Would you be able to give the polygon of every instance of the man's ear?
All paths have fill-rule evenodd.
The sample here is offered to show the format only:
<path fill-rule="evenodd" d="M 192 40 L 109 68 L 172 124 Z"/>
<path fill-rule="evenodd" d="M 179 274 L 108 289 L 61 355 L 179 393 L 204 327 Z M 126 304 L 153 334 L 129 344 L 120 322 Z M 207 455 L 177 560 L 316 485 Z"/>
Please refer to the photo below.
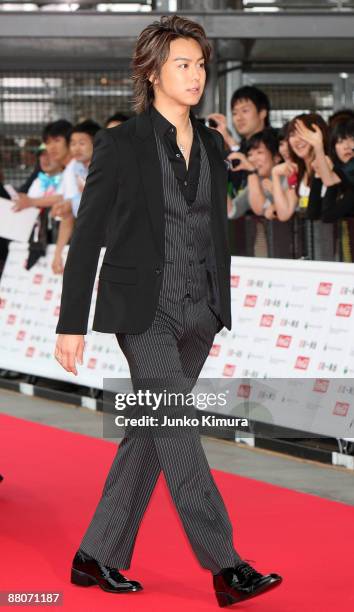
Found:
<path fill-rule="evenodd" d="M 265 121 L 267 116 L 268 112 L 266 109 L 262 109 L 259 113 L 260 116 L 263 121 Z"/>

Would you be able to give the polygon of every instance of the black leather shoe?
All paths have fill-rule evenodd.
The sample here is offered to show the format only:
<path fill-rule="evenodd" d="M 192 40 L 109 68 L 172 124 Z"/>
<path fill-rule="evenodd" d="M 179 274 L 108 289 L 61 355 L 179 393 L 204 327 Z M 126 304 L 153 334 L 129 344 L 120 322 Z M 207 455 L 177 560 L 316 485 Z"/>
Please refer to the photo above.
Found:
<path fill-rule="evenodd" d="M 88 587 L 88 586 L 97 585 L 105 591 L 112 593 L 126 593 L 139 591 L 143 589 L 142 585 L 136 581 L 130 580 L 125 577 L 116 569 L 108 567 L 102 564 L 79 549 L 74 558 L 71 573 L 71 582 L 76 585 Z"/>
<path fill-rule="evenodd" d="M 262 575 L 246 562 L 243 562 L 234 568 L 226 568 L 217 574 L 213 576 L 213 582 L 216 594 L 216 597 L 220 607 L 224 607 L 250 598 L 261 594 L 279 585 L 282 581 L 282 577 L 277 574 L 273 574 Z"/>

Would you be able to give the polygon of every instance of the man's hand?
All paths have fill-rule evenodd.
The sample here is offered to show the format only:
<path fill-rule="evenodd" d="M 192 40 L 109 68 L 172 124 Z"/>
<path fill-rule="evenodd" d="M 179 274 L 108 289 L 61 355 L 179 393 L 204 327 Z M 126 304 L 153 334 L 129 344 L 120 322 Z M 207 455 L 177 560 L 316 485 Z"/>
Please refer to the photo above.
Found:
<path fill-rule="evenodd" d="M 52 270 L 54 274 L 63 274 L 64 270 L 63 260 L 61 254 L 55 254 L 55 255 L 52 262 Z"/>
<path fill-rule="evenodd" d="M 18 197 L 14 200 L 14 205 L 12 209 L 14 212 L 18 212 L 25 209 L 25 208 L 32 207 L 34 206 L 32 198 L 30 198 L 27 194 L 23 193 L 18 193 Z"/>
<path fill-rule="evenodd" d="M 250 162 L 244 154 L 239 152 L 232 152 L 227 156 L 227 160 L 231 161 L 234 160 L 238 160 L 241 162 L 235 167 L 231 167 L 231 171 L 235 172 L 243 170 L 249 171 L 253 171 L 256 169 L 255 168 Z"/>
<path fill-rule="evenodd" d="M 217 124 L 216 128 L 211 128 L 216 130 L 223 136 L 224 140 L 229 148 L 233 146 L 238 144 L 232 136 L 230 132 L 227 127 L 227 122 L 226 118 L 223 114 L 217 113 L 213 113 L 208 115 L 207 119 L 210 120 L 210 119 L 214 120 Z"/>
<path fill-rule="evenodd" d="M 83 354 L 85 346 L 84 337 L 83 335 L 59 334 L 56 344 L 54 355 L 55 358 L 66 371 L 71 372 L 76 376 L 77 375 L 76 362 L 82 365 L 83 363 Z"/>
<path fill-rule="evenodd" d="M 69 216 L 72 212 L 72 208 L 70 200 L 68 200 L 63 202 L 59 202 L 53 205 L 51 209 L 51 216 L 54 217 L 58 217 L 63 218 Z"/>

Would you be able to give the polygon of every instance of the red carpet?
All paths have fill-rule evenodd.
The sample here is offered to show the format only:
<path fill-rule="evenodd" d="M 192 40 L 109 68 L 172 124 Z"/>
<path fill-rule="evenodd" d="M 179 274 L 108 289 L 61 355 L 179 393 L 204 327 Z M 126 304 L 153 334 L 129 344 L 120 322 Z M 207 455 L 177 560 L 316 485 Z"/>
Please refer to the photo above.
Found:
<path fill-rule="evenodd" d="M 68 578 L 71 560 L 97 503 L 116 448 L 113 443 L 1 415 L 0 420 L 0 472 L 6 476 L 0 487 L 0 547 L 1 555 L 0 590 L 64 592 L 64 610 L 96 612 L 114 610 L 141 612 L 210 611 L 219 609 L 212 589 L 211 574 L 200 567 L 186 538 L 163 478 L 158 483 L 140 529 L 131 568 L 125 574 L 142 582 L 145 590 L 140 593 L 121 595 L 106 594 L 97 587 L 83 588 L 71 585 Z M 253 480 L 215 471 L 216 480 L 227 505 L 234 526 L 235 544 L 241 555 L 249 560 L 261 571 L 276 571 L 283 575 L 284 582 L 278 589 L 242 604 L 233 605 L 229 610 L 261 610 L 265 612 L 324 612 L 354 609 L 353 551 L 354 533 L 354 508 Z"/>

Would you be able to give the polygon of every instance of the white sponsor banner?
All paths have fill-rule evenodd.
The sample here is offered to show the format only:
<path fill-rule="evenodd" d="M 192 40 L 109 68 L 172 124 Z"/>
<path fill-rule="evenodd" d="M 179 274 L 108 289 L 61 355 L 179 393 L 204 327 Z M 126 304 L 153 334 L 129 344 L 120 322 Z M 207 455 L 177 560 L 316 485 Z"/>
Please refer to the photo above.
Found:
<path fill-rule="evenodd" d="M 295 408 L 302 416 L 297 426 L 306 425 L 306 430 L 333 435 L 341 429 L 344 422 L 354 430 L 353 391 L 350 379 L 354 379 L 354 284 L 353 265 L 341 263 L 233 257 L 231 273 L 232 331 L 223 329 L 216 337 L 200 377 L 220 379 L 241 378 L 237 393 L 238 401 L 258 406 L 262 402 L 272 406 L 272 422 L 282 415 L 282 424 L 294 427 L 291 414 L 295 411 L 284 410 L 285 406 Z M 59 311 L 62 277 L 50 271 L 55 246 L 49 246 L 46 256 L 41 258 L 31 270 L 25 270 L 24 265 L 27 255 L 27 245 L 12 243 L 0 284 L 0 367 L 102 389 L 103 378 L 130 377 L 127 363 L 113 334 L 103 334 L 91 331 L 87 334 L 83 365 L 78 367 L 78 377 L 65 372 L 53 357 L 56 336 L 55 332 Z M 96 276 L 89 321 L 89 331 L 92 323 L 97 290 Z M 252 384 L 252 379 L 269 379 L 263 389 Z M 284 390 L 277 384 L 275 389 L 270 379 L 284 379 Z M 302 384 L 305 378 L 311 379 L 308 386 Z M 102 250 L 97 275 L 104 255 Z M 325 393 L 328 401 L 321 401 Z M 290 385 L 288 379 L 294 379 Z"/>

